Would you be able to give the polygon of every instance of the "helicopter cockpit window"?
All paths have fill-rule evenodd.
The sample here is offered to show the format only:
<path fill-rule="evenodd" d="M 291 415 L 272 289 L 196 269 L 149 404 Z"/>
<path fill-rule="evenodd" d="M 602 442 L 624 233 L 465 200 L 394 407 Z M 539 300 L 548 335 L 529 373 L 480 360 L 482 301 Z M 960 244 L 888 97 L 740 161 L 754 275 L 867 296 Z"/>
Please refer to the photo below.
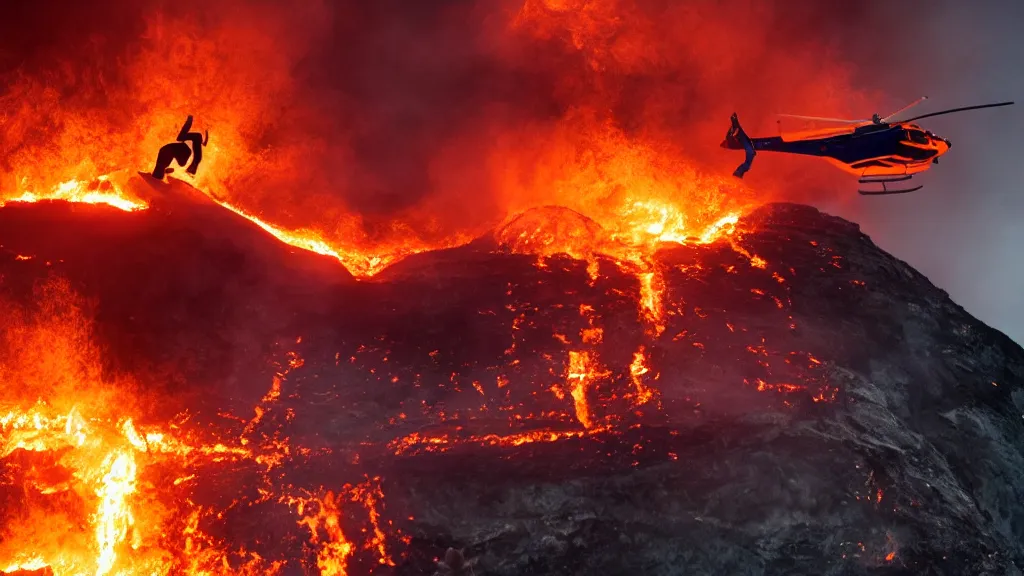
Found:
<path fill-rule="evenodd" d="M 922 131 L 914 130 L 908 130 L 907 133 L 910 140 L 915 143 L 922 144 L 928 144 L 929 140 L 926 136 Z"/>

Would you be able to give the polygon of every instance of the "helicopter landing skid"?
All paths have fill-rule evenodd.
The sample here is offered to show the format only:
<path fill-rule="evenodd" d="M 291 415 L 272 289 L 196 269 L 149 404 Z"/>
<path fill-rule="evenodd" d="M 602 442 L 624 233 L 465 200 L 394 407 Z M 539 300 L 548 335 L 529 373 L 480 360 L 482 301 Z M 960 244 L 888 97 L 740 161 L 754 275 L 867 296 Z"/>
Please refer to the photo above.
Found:
<path fill-rule="evenodd" d="M 858 190 L 858 194 L 867 196 L 890 195 L 910 193 L 922 189 L 923 185 L 905 189 L 889 190 L 885 184 L 889 183 L 906 181 L 912 179 L 912 174 L 900 177 L 892 178 L 873 178 L 869 177 L 861 178 L 858 182 L 862 184 L 866 184 L 877 183 L 882 185 L 882 190 Z"/>

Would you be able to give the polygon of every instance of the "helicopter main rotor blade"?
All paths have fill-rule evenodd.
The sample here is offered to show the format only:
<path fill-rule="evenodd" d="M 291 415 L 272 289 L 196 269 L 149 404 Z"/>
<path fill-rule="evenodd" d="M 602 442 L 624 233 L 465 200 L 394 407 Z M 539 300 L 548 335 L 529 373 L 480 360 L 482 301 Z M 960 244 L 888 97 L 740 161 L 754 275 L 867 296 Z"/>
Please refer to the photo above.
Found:
<path fill-rule="evenodd" d="M 842 119 L 821 117 L 785 114 L 778 114 L 778 116 L 792 118 L 832 122 L 853 124 L 871 122 L 871 119 L 858 120 Z"/>
<path fill-rule="evenodd" d="M 928 96 L 923 96 L 913 102 L 894 112 L 880 119 L 883 123 L 887 123 L 890 119 L 907 110 L 915 106 L 928 99 Z"/>
<path fill-rule="evenodd" d="M 923 115 L 902 121 L 905 122 L 911 122 L 925 118 L 964 111 L 1013 105 L 1014 101 L 1007 101 L 1009 102 L 1004 102 L 955 108 Z"/>

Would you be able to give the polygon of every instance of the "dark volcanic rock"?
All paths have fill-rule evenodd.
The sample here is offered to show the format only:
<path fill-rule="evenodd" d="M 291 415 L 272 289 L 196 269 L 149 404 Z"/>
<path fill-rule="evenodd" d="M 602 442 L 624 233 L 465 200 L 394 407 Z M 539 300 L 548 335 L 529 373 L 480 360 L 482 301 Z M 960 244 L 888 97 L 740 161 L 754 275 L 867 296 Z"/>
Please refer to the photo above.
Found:
<path fill-rule="evenodd" d="M 248 417 L 291 352 L 305 362 L 291 369 L 252 437 L 284 437 L 312 452 L 295 452 L 273 475 L 274 490 L 319 490 L 380 476 L 388 525 L 397 566 L 382 569 L 371 556 L 354 555 L 349 573 L 432 574 L 450 546 L 462 550 L 476 575 L 554 574 L 1021 574 L 1024 551 L 1024 350 L 968 314 L 908 265 L 879 250 L 855 225 L 799 205 L 768 205 L 747 216 L 730 242 L 663 249 L 651 269 L 663 286 L 660 321 L 645 318 L 637 273 L 604 258 L 594 279 L 582 261 L 500 253 L 483 243 L 409 258 L 370 281 L 359 281 L 316 257 L 254 241 L 263 232 L 242 227 L 228 237 L 209 237 L 190 215 L 149 212 L 129 215 L 55 205 L 4 208 L 0 213 L 1 268 L 8 297 L 27 298 L 30 283 L 55 270 L 97 303 L 97 335 L 109 351 L 109 370 L 184 375 L 164 385 L 169 414 L 189 407 L 198 423 L 214 424 L 222 410 Z M 290 559 L 284 573 L 302 573 L 295 558 L 311 558 L 293 514 L 258 497 L 253 488 L 259 469 L 217 469 L 192 498 L 215 505 L 246 498 L 207 529 L 270 560 Z M 594 374 L 586 395 L 591 430 L 584 434 L 565 374 L 584 356 Z M 567 435 L 561 440 L 502 445 L 495 438 L 543 430 Z M 659 394 L 645 405 L 637 403 L 634 376 Z M 639 353 L 649 371 L 630 370 Z M 38 255 L 31 261 L 15 260 L 14 253 Z"/>

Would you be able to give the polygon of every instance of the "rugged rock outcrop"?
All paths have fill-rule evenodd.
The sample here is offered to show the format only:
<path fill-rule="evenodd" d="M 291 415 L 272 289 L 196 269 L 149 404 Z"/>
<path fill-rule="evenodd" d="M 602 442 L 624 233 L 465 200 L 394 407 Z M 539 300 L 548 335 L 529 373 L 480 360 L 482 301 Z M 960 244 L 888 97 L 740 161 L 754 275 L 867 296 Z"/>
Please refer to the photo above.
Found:
<path fill-rule="evenodd" d="M 475 574 L 1021 574 L 1024 562 L 1024 349 L 969 315 L 911 267 L 879 249 L 853 224 L 798 205 L 769 204 L 744 217 L 730 239 L 711 244 L 665 247 L 642 264 L 628 265 L 597 256 L 596 265 L 562 256 L 544 258 L 505 251 L 501 232 L 467 246 L 409 257 L 371 280 L 357 281 L 331 260 L 289 248 L 226 213 L 179 210 L 126 214 L 95 207 L 41 204 L 0 209 L 0 286 L 9 299 L 30 300 L 32 283 L 56 272 L 95 303 L 95 334 L 108 354 L 107 371 L 131 373 L 165 400 L 140 420 L 156 422 L 188 408 L 196 426 L 223 426 L 222 412 L 249 418 L 260 405 L 259 422 L 222 435 L 285 439 L 293 448 L 271 472 L 259 464 L 209 464 L 192 471 L 202 480 L 185 488 L 194 502 L 224 511 L 203 521 L 213 538 L 283 563 L 284 575 L 316 568 L 316 547 L 288 507 L 254 489 L 305 494 L 379 477 L 381 526 L 394 566 L 361 549 L 348 560 L 349 573 L 432 574 L 449 547 L 461 549 Z M 279 396 L 265 400 L 274 372 L 283 373 Z"/>

